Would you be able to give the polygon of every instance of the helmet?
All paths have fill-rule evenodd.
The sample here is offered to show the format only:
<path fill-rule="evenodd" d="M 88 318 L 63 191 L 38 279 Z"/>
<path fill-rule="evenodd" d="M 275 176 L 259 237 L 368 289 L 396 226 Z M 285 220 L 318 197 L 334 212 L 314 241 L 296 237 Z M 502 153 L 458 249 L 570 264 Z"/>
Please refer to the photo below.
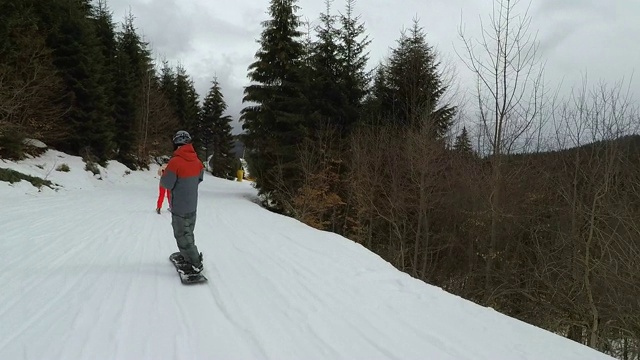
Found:
<path fill-rule="evenodd" d="M 173 137 L 173 144 L 176 145 L 183 145 L 191 143 L 192 139 L 190 135 L 187 131 L 181 130 L 180 129 Z"/>

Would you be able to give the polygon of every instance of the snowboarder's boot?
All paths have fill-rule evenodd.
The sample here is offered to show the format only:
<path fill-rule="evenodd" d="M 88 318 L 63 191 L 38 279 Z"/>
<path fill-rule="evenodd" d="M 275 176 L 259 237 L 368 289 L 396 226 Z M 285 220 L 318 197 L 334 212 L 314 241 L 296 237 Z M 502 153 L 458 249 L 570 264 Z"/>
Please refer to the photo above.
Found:
<path fill-rule="evenodd" d="M 201 273 L 203 269 L 203 267 L 201 263 L 200 266 L 193 265 L 189 263 L 183 263 L 176 266 L 178 266 L 178 270 L 181 274 L 186 275 L 197 275 Z"/>
<path fill-rule="evenodd" d="M 183 256 L 180 252 L 176 252 L 170 255 L 170 259 L 176 266 L 182 264 L 186 263 L 186 261 Z"/>
<path fill-rule="evenodd" d="M 192 264 L 188 262 L 179 263 L 178 265 L 179 269 L 178 271 L 184 275 L 196 275 L 200 274 L 203 270 L 202 253 L 200 253 L 199 256 L 199 264 Z"/>
<path fill-rule="evenodd" d="M 159 208 L 156 209 L 157 214 L 161 214 L 161 209 Z"/>

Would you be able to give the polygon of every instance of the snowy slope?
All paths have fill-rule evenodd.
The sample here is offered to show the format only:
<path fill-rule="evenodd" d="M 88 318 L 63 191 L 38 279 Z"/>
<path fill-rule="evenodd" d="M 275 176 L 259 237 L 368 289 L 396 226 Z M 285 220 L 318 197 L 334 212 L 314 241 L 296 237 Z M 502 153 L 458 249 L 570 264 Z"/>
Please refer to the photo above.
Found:
<path fill-rule="evenodd" d="M 168 213 L 154 214 L 158 180 L 154 171 L 125 174 L 124 166 L 112 162 L 100 181 L 84 170 L 81 159 L 50 151 L 42 157 L 17 164 L 0 160 L 0 166 L 48 178 L 64 187 L 59 191 L 46 190 L 41 192 L 24 182 L 13 185 L 0 183 L 0 359 L 477 359 L 609 359 L 596 351 L 476 305 L 407 276 L 362 247 L 339 236 L 315 230 L 296 221 L 263 210 L 253 202 L 255 190 L 248 184 L 207 177 L 201 186 L 196 241 L 205 256 L 205 271 L 210 281 L 206 285 L 183 286 L 167 257 L 175 248 Z M 68 173 L 48 170 L 64 162 L 73 169 Z"/>

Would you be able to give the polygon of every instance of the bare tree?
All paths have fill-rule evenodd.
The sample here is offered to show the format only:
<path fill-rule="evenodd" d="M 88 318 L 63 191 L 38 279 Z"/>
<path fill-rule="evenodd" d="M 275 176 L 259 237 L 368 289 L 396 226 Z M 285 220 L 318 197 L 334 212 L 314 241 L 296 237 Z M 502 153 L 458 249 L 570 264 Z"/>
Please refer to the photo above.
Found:
<path fill-rule="evenodd" d="M 460 27 L 459 34 L 464 44 L 464 55 L 460 56 L 476 77 L 478 113 L 482 133 L 489 143 L 492 174 L 490 183 L 491 191 L 488 201 L 489 211 L 491 215 L 491 233 L 488 241 L 485 272 L 485 301 L 490 300 L 492 289 L 492 275 L 499 250 L 500 240 L 500 222 L 503 216 L 503 189 L 507 174 L 503 173 L 503 156 L 513 152 L 522 144 L 522 136 L 534 126 L 540 109 L 541 90 L 543 67 L 538 57 L 538 43 L 535 36 L 530 31 L 531 20 L 527 6 L 521 14 L 515 11 L 520 4 L 520 0 L 494 0 L 488 26 L 482 23 L 482 38 L 473 39 L 465 35 L 463 27 Z"/>
<path fill-rule="evenodd" d="M 0 62 L 0 133 L 10 128 L 40 139 L 46 142 L 63 140 L 67 134 L 62 124 L 62 119 L 67 109 L 62 106 L 64 94 L 62 83 L 51 62 L 51 51 L 47 49 L 43 37 L 37 34 L 31 29 L 15 29 L 10 36 L 10 40 L 17 49 L 14 59 L 6 59 Z"/>
<path fill-rule="evenodd" d="M 283 181 L 281 172 L 277 187 L 282 195 L 282 204 L 289 214 L 303 222 L 318 229 L 327 230 L 331 228 L 333 223 L 332 214 L 335 209 L 345 204 L 337 192 L 340 185 L 339 167 L 341 160 L 341 155 L 338 150 L 339 136 L 337 129 L 326 124 L 317 130 L 315 138 L 304 139 L 297 149 L 298 159 L 301 171 L 301 180 L 295 183 L 299 186 L 293 190 L 287 187 L 290 181 Z"/>
<path fill-rule="evenodd" d="M 351 144 L 351 173 L 349 181 L 360 223 L 365 227 L 364 241 L 368 248 L 390 261 L 401 270 L 405 270 L 408 237 L 407 228 L 412 224 L 405 211 L 408 194 L 406 172 L 406 163 L 403 158 L 404 145 L 398 129 L 390 126 L 374 126 L 357 129 L 353 134 Z"/>
<path fill-rule="evenodd" d="M 168 154 L 172 151 L 170 138 L 173 133 L 179 126 L 179 120 L 175 112 L 167 95 L 162 92 L 158 85 L 151 83 L 148 89 L 147 102 L 146 109 L 148 112 L 144 129 L 147 137 L 146 142 L 142 143 L 144 145 L 142 155 L 150 154 L 159 155 L 164 154 Z"/>
<path fill-rule="evenodd" d="M 566 298 L 572 297 L 568 322 L 571 330 L 568 335 L 575 340 L 584 342 L 590 346 L 604 351 L 611 350 L 630 338 L 637 341 L 638 318 L 631 315 L 640 312 L 639 303 L 631 298 L 640 291 L 639 265 L 637 259 L 640 249 L 637 240 L 640 236 L 635 220 L 639 214 L 636 204 L 640 201 L 640 192 L 637 186 L 640 175 L 638 164 L 640 138 L 630 135 L 638 131 L 639 113 L 622 81 L 610 88 L 603 83 L 589 91 L 585 77 L 581 88 L 573 92 L 566 103 L 558 107 L 554 114 L 558 146 L 573 147 L 572 156 L 565 160 L 565 181 L 557 184 L 559 195 L 566 205 L 568 217 L 566 224 L 561 224 L 560 243 L 568 247 L 565 273 L 570 281 L 562 288 Z"/>

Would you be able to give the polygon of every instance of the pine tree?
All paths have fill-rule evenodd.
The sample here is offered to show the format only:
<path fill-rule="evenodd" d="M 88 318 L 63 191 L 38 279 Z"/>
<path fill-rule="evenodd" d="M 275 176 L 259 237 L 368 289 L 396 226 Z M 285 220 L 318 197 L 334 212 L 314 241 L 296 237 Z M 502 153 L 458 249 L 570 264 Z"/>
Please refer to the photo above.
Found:
<path fill-rule="evenodd" d="M 135 159 L 140 134 L 139 129 L 145 115 L 143 111 L 144 100 L 143 96 L 145 88 L 148 88 L 149 74 L 152 70 L 153 66 L 150 52 L 147 48 L 147 44 L 142 41 L 135 28 L 133 15 L 129 14 L 125 20 L 123 28 L 118 35 L 116 64 L 117 68 L 116 85 L 116 103 L 115 114 L 117 133 L 116 142 L 118 149 L 116 158 L 128 166 L 135 168 L 141 159 Z"/>
<path fill-rule="evenodd" d="M 188 131 L 192 136 L 196 150 L 200 153 L 202 149 L 201 138 L 198 127 L 200 112 L 198 97 L 193 81 L 187 73 L 185 68 L 180 64 L 177 68 L 175 78 L 175 86 L 174 101 L 176 108 L 176 113 L 182 130 Z"/>
<path fill-rule="evenodd" d="M 140 154 L 141 158 L 150 158 L 150 155 L 165 155 L 170 154 L 173 150 L 171 139 L 173 135 L 180 127 L 176 111 L 175 100 L 175 96 L 176 78 L 174 69 L 170 67 L 168 61 L 163 60 L 159 71 L 149 71 L 147 79 L 143 85 L 143 103 L 142 112 L 146 121 L 142 123 L 141 145 L 139 147 L 144 151 Z"/>
<path fill-rule="evenodd" d="M 253 104 L 244 108 L 241 117 L 245 134 L 242 138 L 249 152 L 248 158 L 251 174 L 257 177 L 256 185 L 262 195 L 271 195 L 274 202 L 278 202 L 276 190 L 279 186 L 278 181 L 286 181 L 285 187 L 294 188 L 299 168 L 296 164 L 296 148 L 303 138 L 307 137 L 307 128 L 304 112 L 308 105 L 304 97 L 304 84 L 302 75 L 304 50 L 301 40 L 300 21 L 296 14 L 297 8 L 295 0 L 271 0 L 269 11 L 271 19 L 263 23 L 264 29 L 259 42 L 260 48 L 256 54 L 256 61 L 249 66 L 249 77 L 253 83 L 245 89 L 243 101 Z"/>
<path fill-rule="evenodd" d="M 398 46 L 393 50 L 388 63 L 385 67 L 385 85 L 393 95 L 391 99 L 386 99 L 382 105 L 384 114 L 397 124 L 418 127 L 428 126 L 434 137 L 442 137 L 450 127 L 456 108 L 447 104 L 441 104 L 442 96 L 447 89 L 442 80 L 438 70 L 439 63 L 437 62 L 432 48 L 427 44 L 425 35 L 417 20 L 415 20 L 408 36 L 403 32 L 398 42 Z"/>
<path fill-rule="evenodd" d="M 176 95 L 176 75 L 174 70 L 169 64 L 167 60 L 163 60 L 162 65 L 160 76 L 159 84 L 160 88 L 167 98 L 169 98 L 174 111 L 175 111 L 176 107 L 175 103 Z"/>
<path fill-rule="evenodd" d="M 1 2 L 0 7 L 0 155 L 21 158 L 23 149 L 23 140 L 25 136 L 33 137 L 42 140 L 51 145 L 66 140 L 68 134 L 62 121 L 66 108 L 59 102 L 60 94 L 65 92 L 64 86 L 52 62 L 52 51 L 46 45 L 46 38 L 38 23 L 38 17 L 28 2 Z"/>
<path fill-rule="evenodd" d="M 178 116 L 176 100 L 177 100 L 177 77 L 174 68 L 170 66 L 169 62 L 166 59 L 162 61 L 162 65 L 160 69 L 159 82 L 158 86 L 160 94 L 159 94 L 166 102 L 166 107 L 164 113 L 165 118 L 174 119 L 168 121 L 174 125 L 174 126 L 166 137 L 170 140 L 174 133 L 182 127 L 182 121 Z"/>
<path fill-rule="evenodd" d="M 234 139 L 232 134 L 231 117 L 223 114 L 227 108 L 217 79 L 214 79 L 211 87 L 203 102 L 201 120 L 202 118 L 202 130 L 201 134 L 205 151 L 205 158 L 208 162 L 210 166 L 211 172 L 214 176 L 225 178 L 233 178 L 234 174 L 234 157 L 233 153 Z"/>
<path fill-rule="evenodd" d="M 25 0 L 17 2 L 2 2 L 0 18 L 0 76 L 7 87 L 0 88 L 0 105 L 4 108 L 4 94 L 19 88 L 28 96 L 8 96 L 20 100 L 12 114 L 20 113 L 20 130 L 45 141 L 50 145 L 68 153 L 83 155 L 90 160 L 105 163 L 114 156 L 128 165 L 144 165 L 151 148 L 160 149 L 159 142 L 160 132 L 172 133 L 178 128 L 171 108 L 165 98 L 147 46 L 135 32 L 132 15 L 126 19 L 121 31 L 116 33 L 112 17 L 105 0 L 59 0 L 46 2 L 34 0 Z M 0 132 L 7 121 L 0 107 Z M 197 95 L 192 88 L 189 96 L 197 100 Z M 10 77 L 4 76 L 8 72 Z"/>
<path fill-rule="evenodd" d="M 360 115 L 364 98 L 365 98 L 371 77 L 366 68 L 369 59 L 369 55 L 366 49 L 371 42 L 365 33 L 366 29 L 364 24 L 360 22 L 360 16 L 354 16 L 355 0 L 347 0 L 345 13 L 340 15 L 340 22 L 338 56 L 341 63 L 341 70 L 340 77 L 343 83 L 344 94 L 346 98 L 345 119 L 344 123 L 347 130 L 351 130 L 355 124 L 359 122 Z"/>
<path fill-rule="evenodd" d="M 369 92 L 365 97 L 363 104 L 363 108 L 364 118 L 362 122 L 373 125 L 374 124 L 386 123 L 389 119 L 393 117 L 392 107 L 388 105 L 393 103 L 393 92 L 392 92 L 387 79 L 387 68 L 382 62 L 376 67 L 373 79 L 373 83 Z"/>
<path fill-rule="evenodd" d="M 310 67 L 308 73 L 308 97 L 311 101 L 310 110 L 316 123 L 311 125 L 317 127 L 327 125 L 341 129 L 345 129 L 345 113 L 346 101 L 342 79 L 343 71 L 338 55 L 339 46 L 338 41 L 339 33 L 335 26 L 337 19 L 335 15 L 331 15 L 331 6 L 332 0 L 325 0 L 326 12 L 320 15 L 320 25 L 316 27 L 317 40 L 311 44 L 309 62 Z"/>
<path fill-rule="evenodd" d="M 117 135 L 115 141 L 117 148 L 117 153 L 116 158 L 128 166 L 133 166 L 134 161 L 131 157 L 133 153 L 135 141 L 134 124 L 137 112 L 136 103 L 137 97 L 135 84 L 132 80 L 134 77 L 128 54 L 125 52 L 120 42 L 116 65 L 117 67 L 115 89 L 114 115 Z"/>
<path fill-rule="evenodd" d="M 474 153 L 468 133 L 466 127 L 463 127 L 461 133 L 456 138 L 454 144 L 454 150 L 459 153 L 464 154 L 472 154 Z"/>
<path fill-rule="evenodd" d="M 312 31 L 313 33 L 313 29 L 309 21 L 305 21 L 300 23 L 304 30 L 301 34 L 301 38 L 300 42 L 302 47 L 301 61 L 300 62 L 302 68 L 306 71 L 312 67 L 311 58 L 313 51 L 314 41 Z M 309 74 L 303 74 L 306 76 Z"/>
<path fill-rule="evenodd" d="M 103 0 L 98 0 L 97 6 L 93 11 L 93 19 L 100 50 L 104 64 L 102 73 L 100 75 L 100 83 L 104 88 L 105 94 L 107 101 L 108 116 L 110 117 L 110 131 L 115 134 L 115 120 L 116 116 L 115 109 L 115 105 L 117 101 L 116 86 L 116 82 L 115 77 L 117 73 L 117 56 L 118 46 L 115 27 L 111 13 L 105 1 Z"/>
<path fill-rule="evenodd" d="M 40 16 L 42 29 L 49 29 L 47 44 L 53 51 L 54 63 L 64 79 L 69 110 L 66 115 L 71 134 L 68 141 L 57 145 L 62 151 L 96 157 L 98 161 L 105 163 L 110 156 L 113 145 L 112 140 L 114 135 L 112 131 L 113 125 L 109 112 L 108 100 L 101 80 L 105 70 L 100 46 L 92 19 L 92 8 L 87 1 L 60 0 L 53 2 L 33 1 L 33 6 Z"/>

